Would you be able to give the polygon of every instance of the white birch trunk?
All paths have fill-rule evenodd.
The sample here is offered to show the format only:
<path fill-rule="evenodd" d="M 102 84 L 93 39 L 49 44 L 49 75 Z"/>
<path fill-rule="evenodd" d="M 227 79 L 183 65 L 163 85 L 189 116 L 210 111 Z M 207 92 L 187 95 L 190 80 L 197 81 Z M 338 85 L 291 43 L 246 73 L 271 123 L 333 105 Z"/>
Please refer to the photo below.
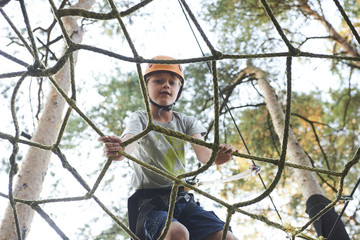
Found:
<path fill-rule="evenodd" d="M 14 187 L 13 194 L 14 198 L 30 200 L 35 200 L 39 199 L 44 179 L 47 172 L 48 166 L 51 156 L 51 151 L 40 150 L 34 147 L 30 147 L 17 175 L 16 176 L 16 183 Z M 56 90 L 53 86 L 50 91 L 47 97 L 45 106 L 37 128 L 32 138 L 32 141 L 48 145 L 54 144 L 56 140 L 62 120 L 62 116 L 65 105 L 65 101 Z M 0 240 L 9 240 L 18 239 L 12 208 L 9 204 L 2 219 L 0 227 Z M 22 239 L 25 239 L 29 231 L 34 215 L 34 211 L 27 205 L 21 204 L 17 204 L 17 211 L 21 229 Z M 75 43 L 80 43 L 82 40 L 83 32 L 77 23 L 75 17 L 67 17 L 63 19 L 67 31 Z M 54 75 L 54 78 L 66 93 L 70 90 L 70 65 L 68 61 L 60 71 Z M 88 9 L 92 6 L 95 0 L 81 0 L 73 7 Z M 74 58 L 76 62 L 76 56 Z"/>
<path fill-rule="evenodd" d="M 254 73 L 258 81 L 259 86 L 263 92 L 265 98 L 265 102 L 268 109 L 270 113 L 275 130 L 281 142 L 283 138 L 285 121 L 285 116 L 279 103 L 276 94 L 274 90 L 269 83 L 268 74 L 260 69 L 252 66 L 248 66 L 245 71 L 250 74 Z M 305 199 L 306 200 L 311 196 L 315 194 L 324 195 L 321 187 L 318 182 L 318 181 L 314 172 L 299 169 L 295 168 L 294 171 L 296 180 L 298 184 Z M 287 150 L 287 155 L 290 161 L 294 163 L 308 166 L 312 166 L 310 160 L 297 140 L 295 135 L 291 128 L 289 130 L 289 134 Z"/>
<path fill-rule="evenodd" d="M 359 57 L 359 53 L 355 47 L 335 29 L 325 17 L 321 15 L 316 11 L 312 9 L 307 0 L 299 0 L 299 5 L 301 10 L 321 23 L 326 28 L 329 33 L 330 37 L 335 41 L 342 47 L 344 51 L 347 56 L 355 57 Z M 358 67 L 360 67 L 360 62 L 356 61 L 354 61 L 351 63 Z"/>

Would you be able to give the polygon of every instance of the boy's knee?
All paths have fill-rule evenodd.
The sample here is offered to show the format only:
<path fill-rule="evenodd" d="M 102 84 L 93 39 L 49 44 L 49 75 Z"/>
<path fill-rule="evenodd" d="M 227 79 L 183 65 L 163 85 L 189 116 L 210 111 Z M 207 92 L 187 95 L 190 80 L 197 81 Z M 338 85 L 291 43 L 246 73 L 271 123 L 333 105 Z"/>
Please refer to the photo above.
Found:
<path fill-rule="evenodd" d="M 186 227 L 182 224 L 178 222 L 172 222 L 170 225 L 170 227 L 165 239 L 166 240 L 188 240 L 189 238 L 189 232 Z"/>
<path fill-rule="evenodd" d="M 223 232 L 224 231 L 220 231 L 216 232 L 212 234 L 211 234 L 204 238 L 204 240 L 216 240 L 221 239 Z M 233 234 L 232 232 L 228 231 L 227 233 L 226 240 L 238 240 Z"/>
<path fill-rule="evenodd" d="M 235 237 L 232 233 L 233 232 L 228 232 L 226 239 L 227 240 L 237 240 L 239 239 Z"/>

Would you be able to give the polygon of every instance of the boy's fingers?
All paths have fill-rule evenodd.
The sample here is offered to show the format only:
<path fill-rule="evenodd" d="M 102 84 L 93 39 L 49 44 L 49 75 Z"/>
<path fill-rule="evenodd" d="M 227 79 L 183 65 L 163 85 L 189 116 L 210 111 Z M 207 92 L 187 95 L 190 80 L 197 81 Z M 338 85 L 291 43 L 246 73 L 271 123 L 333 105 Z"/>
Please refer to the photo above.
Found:
<path fill-rule="evenodd" d="M 104 148 L 104 150 L 109 151 L 118 151 L 123 149 L 121 145 L 119 143 L 115 142 L 116 143 L 112 142 L 106 142 Z"/>
<path fill-rule="evenodd" d="M 108 137 L 104 136 L 102 136 L 98 138 L 98 140 L 104 142 L 108 141 Z"/>
<path fill-rule="evenodd" d="M 230 144 L 222 144 L 224 145 L 220 145 L 219 151 L 220 151 L 224 153 L 230 152 L 231 150 L 231 152 L 235 150 L 235 148 Z"/>
<path fill-rule="evenodd" d="M 121 143 L 121 141 L 122 143 L 121 138 L 114 136 L 108 136 L 108 138 L 109 140 Z"/>
<path fill-rule="evenodd" d="M 232 153 L 233 152 L 237 150 L 236 149 L 234 146 L 230 145 L 230 149 Z"/>
<path fill-rule="evenodd" d="M 111 148 L 112 149 L 108 148 L 104 148 L 103 151 L 105 155 L 109 157 L 110 156 L 118 156 L 119 154 L 119 150 L 121 149 L 117 149 L 115 150 Z"/>
<path fill-rule="evenodd" d="M 233 152 L 232 149 L 227 149 L 227 150 L 223 152 L 225 153 L 232 153 Z"/>
<path fill-rule="evenodd" d="M 114 136 L 102 136 L 98 138 L 98 140 L 105 143 L 105 144 L 109 143 L 113 143 L 120 144 L 122 143 L 121 138 Z"/>
<path fill-rule="evenodd" d="M 115 146 L 120 146 L 120 143 L 116 142 L 106 142 L 104 143 L 105 145 L 106 146 L 110 147 Z"/>
<path fill-rule="evenodd" d="M 105 156 L 107 157 L 111 157 L 112 159 L 113 160 L 118 161 L 122 159 L 122 155 L 120 155 L 118 151 L 123 150 L 121 138 L 114 136 L 102 136 L 98 138 L 98 140 L 104 143 L 103 151 Z"/>

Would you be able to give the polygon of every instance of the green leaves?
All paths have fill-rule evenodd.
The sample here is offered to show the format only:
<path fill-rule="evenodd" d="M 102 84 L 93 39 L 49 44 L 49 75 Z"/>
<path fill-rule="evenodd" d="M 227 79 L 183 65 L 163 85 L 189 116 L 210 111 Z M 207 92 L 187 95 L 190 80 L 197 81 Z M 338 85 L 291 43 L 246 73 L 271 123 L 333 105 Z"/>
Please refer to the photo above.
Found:
<path fill-rule="evenodd" d="M 97 104 L 94 105 L 86 114 L 105 134 L 120 136 L 124 129 L 127 119 L 132 112 L 144 108 L 143 100 L 139 86 L 139 81 L 135 73 L 122 74 L 119 69 L 116 69 L 115 76 L 98 76 L 98 84 L 95 86 L 98 91 L 99 96 L 90 96 L 99 99 Z M 71 148 L 75 147 L 74 141 L 81 141 L 74 136 L 79 136 L 81 135 L 86 138 L 92 138 L 97 139 L 98 136 L 94 136 L 95 133 L 90 130 L 85 122 L 77 115 L 72 115 L 66 129 L 66 133 L 63 139 L 62 144 L 64 147 Z"/>

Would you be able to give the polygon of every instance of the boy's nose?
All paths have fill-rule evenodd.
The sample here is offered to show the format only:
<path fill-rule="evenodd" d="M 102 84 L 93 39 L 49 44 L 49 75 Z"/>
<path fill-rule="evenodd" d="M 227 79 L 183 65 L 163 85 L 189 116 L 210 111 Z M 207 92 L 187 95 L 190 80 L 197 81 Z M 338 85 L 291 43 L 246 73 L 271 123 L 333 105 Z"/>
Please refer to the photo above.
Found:
<path fill-rule="evenodd" d="M 164 81 L 163 86 L 165 88 L 169 88 L 170 86 L 169 81 Z"/>

